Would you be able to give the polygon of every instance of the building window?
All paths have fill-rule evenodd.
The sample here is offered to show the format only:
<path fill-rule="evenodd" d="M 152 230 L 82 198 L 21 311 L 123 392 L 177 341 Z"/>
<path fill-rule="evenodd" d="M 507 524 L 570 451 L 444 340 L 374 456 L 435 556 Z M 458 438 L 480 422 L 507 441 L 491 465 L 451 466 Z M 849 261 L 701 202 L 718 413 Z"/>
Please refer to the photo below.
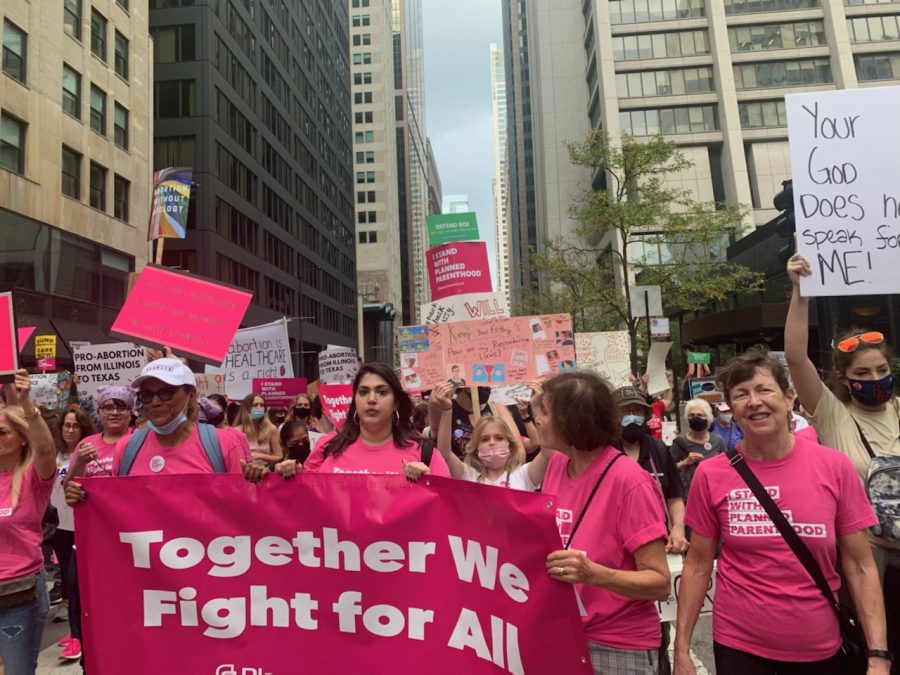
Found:
<path fill-rule="evenodd" d="M 82 0 L 64 0 L 64 30 L 76 39 L 81 40 L 82 34 Z"/>
<path fill-rule="evenodd" d="M 689 56 L 709 53 L 709 45 L 706 30 L 689 31 L 620 36 L 612 38 L 612 43 L 614 59 L 618 61 L 626 61 Z"/>
<path fill-rule="evenodd" d="M 107 30 L 107 19 L 95 9 L 91 9 L 91 49 L 92 53 L 105 62 L 107 57 L 107 48 L 106 50 L 107 40 L 106 36 Z"/>
<path fill-rule="evenodd" d="M 374 142 L 374 131 L 367 131 L 363 132 L 361 131 L 359 132 L 355 132 L 354 138 L 356 144 L 370 143 Z"/>
<path fill-rule="evenodd" d="M 775 101 L 742 102 L 738 104 L 741 126 L 746 129 L 786 127 L 787 123 L 784 99 Z"/>
<path fill-rule="evenodd" d="M 358 234 L 359 244 L 372 244 L 377 243 L 377 231 L 360 231 Z"/>
<path fill-rule="evenodd" d="M 894 15 L 887 16 L 862 17 L 849 20 L 851 42 L 860 43 L 900 40 L 900 16 Z"/>
<path fill-rule="evenodd" d="M 725 11 L 727 15 L 738 14 L 800 9 L 816 7 L 820 7 L 820 0 L 724 0 Z"/>
<path fill-rule="evenodd" d="M 118 4 L 123 10 L 127 12 L 129 8 L 129 5 L 128 0 L 116 0 L 116 4 Z"/>
<path fill-rule="evenodd" d="M 370 26 L 370 15 L 353 15 L 352 19 L 352 23 L 353 27 Z"/>
<path fill-rule="evenodd" d="M 63 80 L 62 105 L 64 112 L 80 120 L 81 92 L 81 75 L 69 66 L 65 64 L 63 66 Z"/>
<path fill-rule="evenodd" d="M 187 166 L 192 168 L 195 164 L 195 136 L 177 136 L 175 137 L 158 137 L 154 139 L 154 170 L 168 167 Z"/>
<path fill-rule="evenodd" d="M 353 53 L 353 64 L 357 65 L 372 64 L 372 53 Z"/>
<path fill-rule="evenodd" d="M 354 73 L 354 84 L 357 85 L 372 84 L 373 80 L 371 72 L 362 72 L 360 73 Z"/>
<path fill-rule="evenodd" d="M 128 221 L 129 209 L 129 198 L 130 182 L 121 176 L 114 174 L 114 217 L 123 221 Z"/>
<path fill-rule="evenodd" d="M 0 116 L 0 167 L 12 172 L 20 174 L 24 174 L 24 156 L 26 123 L 6 113 L 2 112 Z"/>
<path fill-rule="evenodd" d="M 829 58 L 794 61 L 761 62 L 734 66 L 736 89 L 776 88 L 831 83 L 833 79 Z"/>
<path fill-rule="evenodd" d="M 129 40 L 116 29 L 114 40 L 114 62 L 115 72 L 121 77 L 126 80 L 128 79 L 129 63 Z"/>
<path fill-rule="evenodd" d="M 704 67 L 670 70 L 618 73 L 616 77 L 618 98 L 633 98 L 674 95 L 681 95 L 713 91 L 713 73 L 711 67 Z"/>
<path fill-rule="evenodd" d="M 656 0 L 611 0 L 609 4 L 610 20 L 612 24 L 626 24 L 640 22 L 683 19 L 705 16 L 704 0 Z"/>
<path fill-rule="evenodd" d="M 117 146 L 126 150 L 128 149 L 128 133 L 129 127 L 128 120 L 129 114 L 127 109 L 115 102 L 114 109 L 114 141 Z"/>
<path fill-rule="evenodd" d="M 659 134 L 668 135 L 673 134 L 710 132 L 718 129 L 718 120 L 716 106 L 712 105 L 655 109 L 642 109 L 619 112 L 621 134 L 629 134 L 633 136 L 643 136 Z"/>
<path fill-rule="evenodd" d="M 367 46 L 371 45 L 371 34 L 367 33 L 361 34 L 353 35 L 353 46 Z"/>
<path fill-rule="evenodd" d="M 195 115 L 195 80 L 172 80 L 170 81 L 158 81 L 154 83 L 155 89 L 154 101 L 156 118 L 189 117 Z"/>
<path fill-rule="evenodd" d="M 359 105 L 360 104 L 371 104 L 373 101 L 373 96 L 372 92 L 356 92 L 354 95 L 354 103 Z"/>
<path fill-rule="evenodd" d="M 90 125 L 91 129 L 102 135 L 106 136 L 106 96 L 105 92 L 94 85 L 91 85 L 90 110 Z"/>
<path fill-rule="evenodd" d="M 368 111 L 366 112 L 356 112 L 354 115 L 354 119 L 356 124 L 361 124 L 366 123 L 368 124 L 373 123 L 373 111 Z"/>
<path fill-rule="evenodd" d="M 8 20 L 4 20 L 3 29 L 2 71 L 24 84 L 26 80 L 26 74 L 27 34 Z"/>
<path fill-rule="evenodd" d="M 151 33 L 154 43 L 154 62 L 159 63 L 169 63 L 195 60 L 195 37 L 193 24 L 157 27 L 151 29 Z"/>
<path fill-rule="evenodd" d="M 63 194 L 80 201 L 81 155 L 63 145 L 62 150 L 62 165 L 61 169 L 62 185 L 62 190 Z"/>
<path fill-rule="evenodd" d="M 900 53 L 888 54 L 858 55 L 854 57 L 857 74 L 858 81 L 870 81 L 896 79 L 900 78 Z"/>
<path fill-rule="evenodd" d="M 90 206 L 101 211 L 105 211 L 106 197 L 106 182 L 107 170 L 97 163 L 91 162 L 90 165 L 90 177 L 89 175 L 90 187 L 89 202 Z"/>
<path fill-rule="evenodd" d="M 804 21 L 791 23 L 742 26 L 729 29 L 729 39 L 732 52 L 739 52 L 808 47 L 826 45 L 823 21 Z"/>

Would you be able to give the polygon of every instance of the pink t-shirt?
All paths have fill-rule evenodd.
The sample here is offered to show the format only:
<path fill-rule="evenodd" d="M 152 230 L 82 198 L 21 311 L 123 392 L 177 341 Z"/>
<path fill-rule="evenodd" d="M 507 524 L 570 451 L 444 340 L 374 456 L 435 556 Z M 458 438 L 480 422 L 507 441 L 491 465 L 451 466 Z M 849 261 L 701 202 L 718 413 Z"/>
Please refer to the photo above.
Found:
<path fill-rule="evenodd" d="M 148 434 L 133 463 L 129 475 L 181 474 L 202 473 L 215 473 L 200 441 L 196 425 L 191 434 L 185 442 L 173 448 L 167 448 L 160 445 L 156 434 L 152 431 Z M 240 460 L 250 461 L 249 454 L 246 450 L 246 444 L 242 444 L 235 435 L 222 429 L 216 429 L 227 472 L 232 473 L 241 473 Z M 115 456 L 112 467 L 113 476 L 117 474 L 129 438 L 121 439 L 116 445 Z"/>
<path fill-rule="evenodd" d="M 83 474 L 86 477 L 101 476 L 110 476 L 115 475 L 113 472 L 113 464 L 117 442 L 109 443 L 105 442 L 103 438 L 103 433 L 99 433 L 83 439 L 78 447 L 88 442 L 94 446 L 96 453 L 96 459 L 90 462 L 84 467 Z M 131 436 L 132 430 L 128 429 L 123 439 Z"/>
<path fill-rule="evenodd" d="M 416 462 L 421 460 L 420 446 L 415 442 L 404 448 L 397 447 L 393 440 L 378 446 L 367 445 L 358 439 L 349 445 L 336 457 L 332 455 L 324 457 L 324 449 L 336 434 L 332 433 L 321 438 L 303 466 L 305 471 L 323 473 L 403 474 L 403 461 Z M 450 477 L 448 465 L 435 447 L 429 466 L 431 475 Z"/>
<path fill-rule="evenodd" d="M 41 569 L 43 562 L 41 547 L 43 535 L 41 522 L 49 501 L 57 476 L 55 472 L 47 480 L 41 480 L 33 463 L 22 474 L 18 504 L 12 508 L 12 494 L 13 472 L 0 472 L 0 556 L 0 580 L 10 580 L 36 573 Z"/>
<path fill-rule="evenodd" d="M 570 548 L 584 552 L 590 560 L 613 570 L 636 571 L 635 551 L 654 540 L 666 538 L 667 534 L 662 504 L 657 487 L 648 473 L 635 462 L 622 457 L 609 470 L 586 511 Z M 632 599 L 597 586 L 576 584 L 575 588 L 586 613 L 582 618 L 587 640 L 618 649 L 657 649 L 661 638 L 659 616 L 653 601 Z M 583 474 L 572 480 L 567 473 L 569 458 L 561 453 L 554 453 L 548 467 L 542 489 L 542 493 L 558 495 L 557 522 L 564 546 L 602 471 L 620 451 L 607 446 Z"/>
<path fill-rule="evenodd" d="M 841 644 L 836 614 L 724 454 L 700 463 L 694 478 L 684 521 L 698 534 L 712 538 L 722 537 L 723 545 L 718 565 L 713 624 L 714 640 L 724 645 L 766 658 L 787 661 L 815 661 L 830 658 Z M 836 571 L 836 537 L 863 530 L 877 522 L 851 461 L 841 453 L 796 437 L 793 450 L 780 460 L 764 461 L 744 459 L 809 548 L 835 593 L 841 582 Z"/>

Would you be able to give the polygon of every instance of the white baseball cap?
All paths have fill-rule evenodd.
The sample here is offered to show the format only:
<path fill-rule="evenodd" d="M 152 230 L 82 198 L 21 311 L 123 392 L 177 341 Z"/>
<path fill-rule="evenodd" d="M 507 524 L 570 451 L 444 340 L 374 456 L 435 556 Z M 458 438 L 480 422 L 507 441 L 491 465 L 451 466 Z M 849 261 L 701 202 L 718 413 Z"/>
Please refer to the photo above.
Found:
<path fill-rule="evenodd" d="M 145 381 L 149 379 L 157 379 L 170 385 L 177 386 L 186 385 L 196 388 L 196 379 L 189 367 L 180 360 L 175 358 L 161 358 L 153 361 L 144 366 L 140 375 L 130 384 L 134 388 L 138 388 Z"/>

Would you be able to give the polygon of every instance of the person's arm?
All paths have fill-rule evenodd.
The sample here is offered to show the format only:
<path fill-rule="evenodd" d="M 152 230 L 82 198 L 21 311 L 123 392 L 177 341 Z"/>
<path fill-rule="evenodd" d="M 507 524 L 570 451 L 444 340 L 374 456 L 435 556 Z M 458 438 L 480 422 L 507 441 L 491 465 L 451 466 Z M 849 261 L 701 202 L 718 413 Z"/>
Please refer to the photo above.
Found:
<path fill-rule="evenodd" d="M 668 541 L 666 547 L 666 552 L 681 553 L 685 552 L 688 547 L 688 543 L 685 537 L 684 523 L 685 505 L 681 496 L 666 500 L 667 509 L 671 528 Z"/>
<path fill-rule="evenodd" d="M 270 451 L 267 453 L 259 451 L 251 451 L 251 456 L 252 460 L 261 460 L 268 463 L 282 461 L 283 455 L 277 430 L 277 428 L 271 432 L 268 439 Z"/>
<path fill-rule="evenodd" d="M 690 654 L 690 645 L 693 632 L 700 612 L 705 601 L 719 538 L 710 538 L 693 531 L 690 546 L 685 560 L 678 591 L 677 606 L 677 624 L 678 628 L 674 645 L 674 675 L 694 675 L 695 669 Z"/>
<path fill-rule="evenodd" d="M 821 395 L 823 384 L 813 363 L 808 356 L 808 344 L 809 298 L 800 296 L 800 277 L 811 275 L 811 267 L 807 260 L 797 252 L 787 262 L 787 272 L 792 283 L 792 292 L 784 332 L 785 356 L 792 381 L 799 398 L 808 413 L 814 413 Z"/>
<path fill-rule="evenodd" d="M 15 374 L 14 387 L 18 400 L 18 404 L 22 407 L 25 419 L 28 425 L 28 440 L 33 452 L 33 461 L 38 477 L 42 480 L 48 480 L 57 474 L 55 447 L 51 433 L 38 408 L 30 398 L 31 380 L 26 369 L 18 369 Z"/>
<path fill-rule="evenodd" d="M 548 448 L 542 448 L 534 459 L 527 464 L 527 470 L 529 479 L 533 485 L 539 487 L 543 481 L 551 458 L 553 454 L 553 450 Z"/>
<path fill-rule="evenodd" d="M 96 450 L 93 445 L 82 441 L 76 448 L 76 450 L 70 462 L 69 468 L 63 480 L 64 486 L 74 478 L 79 477 L 83 475 L 87 465 L 96 458 Z"/>
<path fill-rule="evenodd" d="M 495 413 L 499 419 L 506 423 L 509 429 L 516 433 L 518 428 L 510 412 L 505 405 L 497 405 L 492 407 L 494 407 Z M 524 447 L 520 447 L 519 454 L 519 460 L 523 462 L 526 460 Z"/>
<path fill-rule="evenodd" d="M 634 553 L 637 570 L 622 570 L 606 567 L 590 560 L 583 552 L 571 549 L 555 551 L 550 554 L 545 562 L 548 572 L 553 578 L 570 583 L 583 583 L 598 586 L 630 598 L 641 600 L 664 600 L 668 598 L 671 582 L 662 539 L 656 539 L 636 549 Z"/>
<path fill-rule="evenodd" d="M 436 444 L 441 455 L 448 466 L 452 478 L 459 480 L 465 478 L 465 465 L 452 450 L 452 401 L 450 397 L 455 387 L 450 383 L 442 383 L 434 387 L 428 403 L 429 417 L 436 413 L 439 421 L 437 429 Z"/>
<path fill-rule="evenodd" d="M 838 548 L 841 558 L 841 564 L 849 593 L 865 635 L 869 649 L 887 650 L 886 623 L 884 601 L 879 576 L 865 529 L 838 537 Z M 891 665 L 889 661 L 879 658 L 870 658 L 868 674 L 890 673 Z"/>

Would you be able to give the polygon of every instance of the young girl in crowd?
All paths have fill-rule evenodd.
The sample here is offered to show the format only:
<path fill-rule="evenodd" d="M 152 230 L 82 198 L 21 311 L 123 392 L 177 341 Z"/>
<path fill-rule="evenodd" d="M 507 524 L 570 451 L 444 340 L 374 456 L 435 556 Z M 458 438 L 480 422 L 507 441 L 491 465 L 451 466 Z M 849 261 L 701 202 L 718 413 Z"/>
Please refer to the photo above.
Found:
<path fill-rule="evenodd" d="M 259 459 L 269 462 L 280 462 L 283 458 L 283 452 L 277 428 L 268 417 L 266 402 L 262 396 L 251 394 L 242 399 L 239 420 L 236 426 L 240 427 L 248 441 L 253 459 Z"/>

